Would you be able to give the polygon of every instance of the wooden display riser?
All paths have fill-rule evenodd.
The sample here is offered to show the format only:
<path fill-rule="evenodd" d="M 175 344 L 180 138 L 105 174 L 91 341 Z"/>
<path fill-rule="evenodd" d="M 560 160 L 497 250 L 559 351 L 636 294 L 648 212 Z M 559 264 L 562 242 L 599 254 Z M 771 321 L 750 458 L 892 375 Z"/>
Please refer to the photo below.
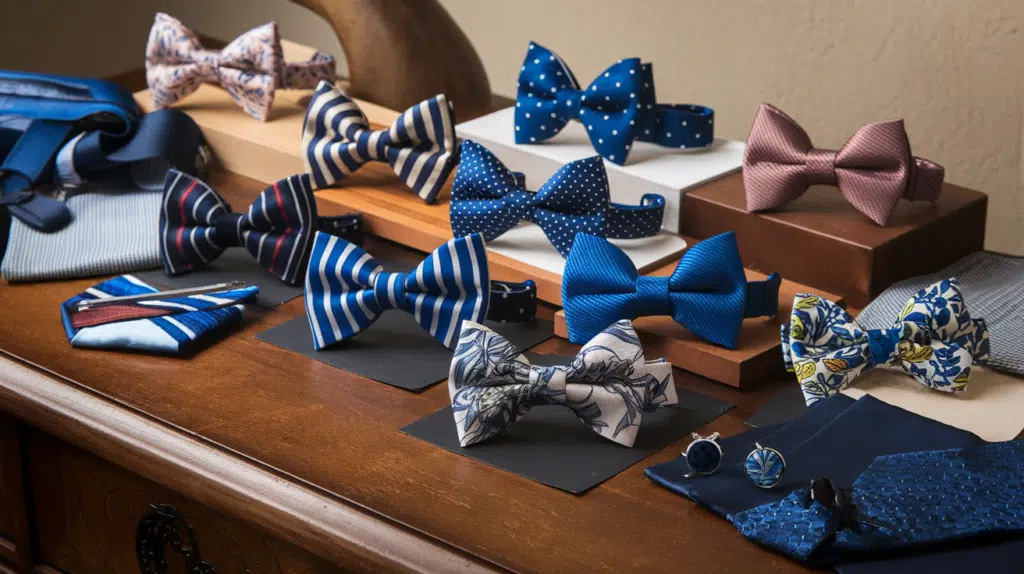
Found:
<path fill-rule="evenodd" d="M 841 297 L 804 285 L 783 279 L 780 287 L 778 312 L 774 318 L 752 318 L 744 320 L 736 350 L 728 349 L 700 339 L 667 316 L 643 317 L 632 321 L 641 338 L 647 359 L 665 358 L 675 366 L 732 386 L 743 388 L 785 370 L 781 352 L 780 325 L 788 320 L 795 294 L 803 292 L 815 293 L 841 304 L 845 303 Z M 555 314 L 555 335 L 568 339 L 564 310 Z M 669 276 L 675 269 L 675 262 L 649 273 L 653 276 Z M 748 281 L 764 280 L 767 276 L 748 269 L 746 273 Z M 697 241 L 687 239 L 691 245 Z"/>

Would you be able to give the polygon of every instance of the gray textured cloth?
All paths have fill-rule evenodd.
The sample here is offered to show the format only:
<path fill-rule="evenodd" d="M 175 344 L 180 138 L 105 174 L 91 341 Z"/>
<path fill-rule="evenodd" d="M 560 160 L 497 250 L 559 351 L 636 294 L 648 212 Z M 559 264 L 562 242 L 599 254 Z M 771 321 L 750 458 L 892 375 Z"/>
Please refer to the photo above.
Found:
<path fill-rule="evenodd" d="M 954 277 L 959 279 L 966 303 L 972 317 L 984 319 L 988 327 L 990 336 L 990 358 L 983 363 L 990 368 L 1024 375 L 1024 258 L 987 252 L 976 252 L 934 274 L 920 276 L 899 282 L 890 287 L 864 308 L 856 320 L 863 328 L 878 329 L 890 327 L 909 299 L 921 289 L 943 279 Z"/>
<path fill-rule="evenodd" d="M 12 218 L 7 249 L 0 270 L 2 277 L 11 282 L 62 279 L 121 273 L 161 266 L 158 241 L 159 210 L 161 205 L 162 190 L 142 190 L 125 184 L 119 188 L 109 184 L 86 184 L 66 200 L 74 219 L 66 228 L 54 233 L 42 233 Z"/>

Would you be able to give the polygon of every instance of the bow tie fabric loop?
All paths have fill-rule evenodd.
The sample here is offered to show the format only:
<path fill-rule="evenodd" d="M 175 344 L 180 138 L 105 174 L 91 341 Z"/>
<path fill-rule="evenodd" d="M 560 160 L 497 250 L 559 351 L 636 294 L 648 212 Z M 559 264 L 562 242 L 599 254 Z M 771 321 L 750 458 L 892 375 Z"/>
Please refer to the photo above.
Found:
<path fill-rule="evenodd" d="M 452 360 L 449 382 L 449 393 L 461 446 L 465 447 L 491 438 L 504 431 L 536 405 L 559 405 L 571 409 L 578 419 L 601 436 L 627 447 L 633 446 L 641 423 L 643 412 L 678 403 L 670 364 L 663 360 L 649 361 L 645 359 L 639 340 L 629 321 L 620 321 L 609 326 L 584 346 L 568 366 L 544 367 L 533 366 L 518 350 L 500 335 L 478 323 L 465 321 Z"/>
<path fill-rule="evenodd" d="M 752 126 L 744 156 L 743 174 L 748 211 L 760 211 L 781 208 L 804 194 L 811 185 L 836 186 L 853 207 L 882 227 L 887 224 L 900 199 L 934 201 L 940 196 L 945 171 L 940 165 L 911 155 L 909 141 L 902 120 L 874 123 L 861 128 L 838 150 L 816 149 L 804 129 L 783 112 L 767 104 L 762 104 Z"/>
<path fill-rule="evenodd" d="M 172 168 L 166 175 L 159 227 L 159 246 L 165 273 L 170 276 L 184 274 L 203 267 L 221 255 L 227 247 L 244 246 L 260 265 L 289 284 L 297 284 L 308 257 L 312 236 L 318 225 L 316 205 L 308 175 L 295 175 L 279 181 L 266 188 L 244 214 L 232 213 L 230 205 L 203 181 Z"/>
<path fill-rule="evenodd" d="M 519 144 L 541 143 L 559 133 L 569 121 L 576 120 L 582 123 L 595 150 L 606 159 L 620 165 L 624 165 L 634 141 L 639 140 L 675 148 L 707 147 L 713 140 L 713 110 L 702 106 L 657 104 L 651 67 L 636 58 L 623 59 L 606 69 L 590 84 L 583 89 L 563 61 L 549 50 L 531 41 L 519 75 L 515 116 L 515 141 Z"/>
<path fill-rule="evenodd" d="M 455 138 L 455 119 L 452 106 L 442 94 L 411 107 L 399 116 L 387 130 L 372 130 L 369 121 L 355 103 L 331 82 L 321 82 L 310 101 L 305 118 L 302 145 L 304 164 L 317 189 L 333 186 L 371 160 L 388 163 L 399 178 L 428 204 L 433 204 L 458 161 L 458 151 Z"/>
<path fill-rule="evenodd" d="M 175 18 L 159 12 L 151 29 L 146 51 L 147 80 L 154 106 L 160 108 L 168 107 L 196 90 L 205 81 L 218 83 L 246 113 L 262 121 L 266 121 L 277 89 L 312 89 L 319 80 L 334 80 L 334 58 L 318 52 L 308 62 L 286 63 L 283 56 L 277 25 L 273 22 L 254 28 L 235 39 L 219 52 L 204 49 L 195 33 Z"/>
<path fill-rule="evenodd" d="M 562 296 L 570 342 L 580 343 L 600 332 L 602 326 L 620 320 L 655 315 L 667 315 L 699 337 L 728 348 L 736 347 L 744 317 L 770 316 L 776 313 L 781 276 L 774 274 L 764 281 L 747 282 L 734 233 L 728 232 L 698 243 L 686 251 L 670 277 L 641 277 L 629 257 L 607 240 L 586 234 L 579 234 L 567 260 L 562 282 Z"/>
<path fill-rule="evenodd" d="M 320 350 L 335 343 L 349 339 L 370 326 L 382 312 L 396 308 L 413 314 L 418 324 L 445 346 L 451 348 L 455 345 L 461 323 L 466 320 L 483 321 L 489 308 L 490 286 L 483 236 L 475 235 L 456 238 L 439 247 L 412 271 L 407 273 L 386 273 L 376 260 L 362 249 L 342 239 L 323 233 L 316 233 L 306 277 L 304 296 L 315 349 Z"/>
<path fill-rule="evenodd" d="M 808 405 L 840 392 L 866 371 L 877 366 L 902 371 L 929 388 L 949 392 L 963 391 L 967 387 L 973 362 L 987 359 L 989 346 L 987 329 L 983 320 L 971 318 L 956 278 L 951 278 L 934 284 L 912 296 L 891 329 L 863 330 L 853 318 L 835 303 L 815 295 L 797 294 L 789 323 L 782 327 L 782 346 L 787 369 L 796 374 Z"/>
<path fill-rule="evenodd" d="M 664 215 L 665 199 L 657 194 L 646 194 L 638 207 L 611 203 L 607 175 L 601 159 L 596 156 L 571 162 L 563 166 L 535 193 L 525 190 L 522 175 L 510 170 L 486 148 L 467 139 L 462 145 L 460 166 L 453 181 L 450 214 L 453 234 L 457 236 L 481 232 L 487 240 L 493 240 L 512 229 L 524 220 L 537 224 L 563 257 L 567 257 L 577 233 L 586 233 L 613 238 L 631 238 L 650 237 L 659 233 Z"/>

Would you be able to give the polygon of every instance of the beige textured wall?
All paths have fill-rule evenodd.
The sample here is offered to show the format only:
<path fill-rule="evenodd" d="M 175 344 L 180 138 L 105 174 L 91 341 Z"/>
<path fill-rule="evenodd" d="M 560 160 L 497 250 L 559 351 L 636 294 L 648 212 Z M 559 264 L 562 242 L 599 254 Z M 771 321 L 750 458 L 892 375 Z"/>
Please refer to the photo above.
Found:
<path fill-rule="evenodd" d="M 1020 30 L 1024 17 L 1023 0 L 558 0 L 441 0 L 480 52 L 495 92 L 512 95 L 526 44 L 532 39 L 560 53 L 584 83 L 620 57 L 638 56 L 654 62 L 659 99 L 664 102 L 695 102 L 715 107 L 718 135 L 743 140 L 759 102 L 772 102 L 800 121 L 820 147 L 838 147 L 855 129 L 869 121 L 905 117 L 915 153 L 945 165 L 949 181 L 990 193 L 988 248 L 1024 254 L 1024 150 L 1022 144 L 1024 49 Z M 226 38 L 274 18 L 280 23 L 283 35 L 341 56 L 340 47 L 327 26 L 303 9 L 281 0 L 34 0 L 28 2 L 0 1 L 0 21 L 20 23 L 0 36 L 0 66 L 102 75 L 139 65 L 152 13 L 158 9 L 172 13 L 206 34 Z"/>

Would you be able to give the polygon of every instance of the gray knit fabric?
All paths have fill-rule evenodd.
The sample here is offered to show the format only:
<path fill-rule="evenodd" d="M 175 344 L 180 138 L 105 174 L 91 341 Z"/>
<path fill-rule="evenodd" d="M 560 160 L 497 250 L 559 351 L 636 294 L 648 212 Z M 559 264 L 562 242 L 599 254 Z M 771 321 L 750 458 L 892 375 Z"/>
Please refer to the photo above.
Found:
<path fill-rule="evenodd" d="M 877 329 L 890 327 L 909 299 L 920 290 L 940 280 L 952 277 L 959 279 L 966 303 L 972 317 L 986 320 L 990 336 L 990 357 L 984 364 L 990 368 L 1024 375 L 1024 258 L 986 252 L 976 252 L 936 273 L 908 279 L 897 283 L 887 289 L 864 309 L 857 319 L 862 328 Z"/>
<path fill-rule="evenodd" d="M 30 281 L 75 278 L 128 272 L 161 266 L 158 239 L 159 212 L 162 196 L 162 190 L 142 190 L 124 185 L 118 188 L 110 184 L 86 183 L 66 200 L 74 219 L 66 228 L 54 233 L 42 233 L 12 218 L 7 250 L 0 268 L 0 275 L 8 281 Z"/>

